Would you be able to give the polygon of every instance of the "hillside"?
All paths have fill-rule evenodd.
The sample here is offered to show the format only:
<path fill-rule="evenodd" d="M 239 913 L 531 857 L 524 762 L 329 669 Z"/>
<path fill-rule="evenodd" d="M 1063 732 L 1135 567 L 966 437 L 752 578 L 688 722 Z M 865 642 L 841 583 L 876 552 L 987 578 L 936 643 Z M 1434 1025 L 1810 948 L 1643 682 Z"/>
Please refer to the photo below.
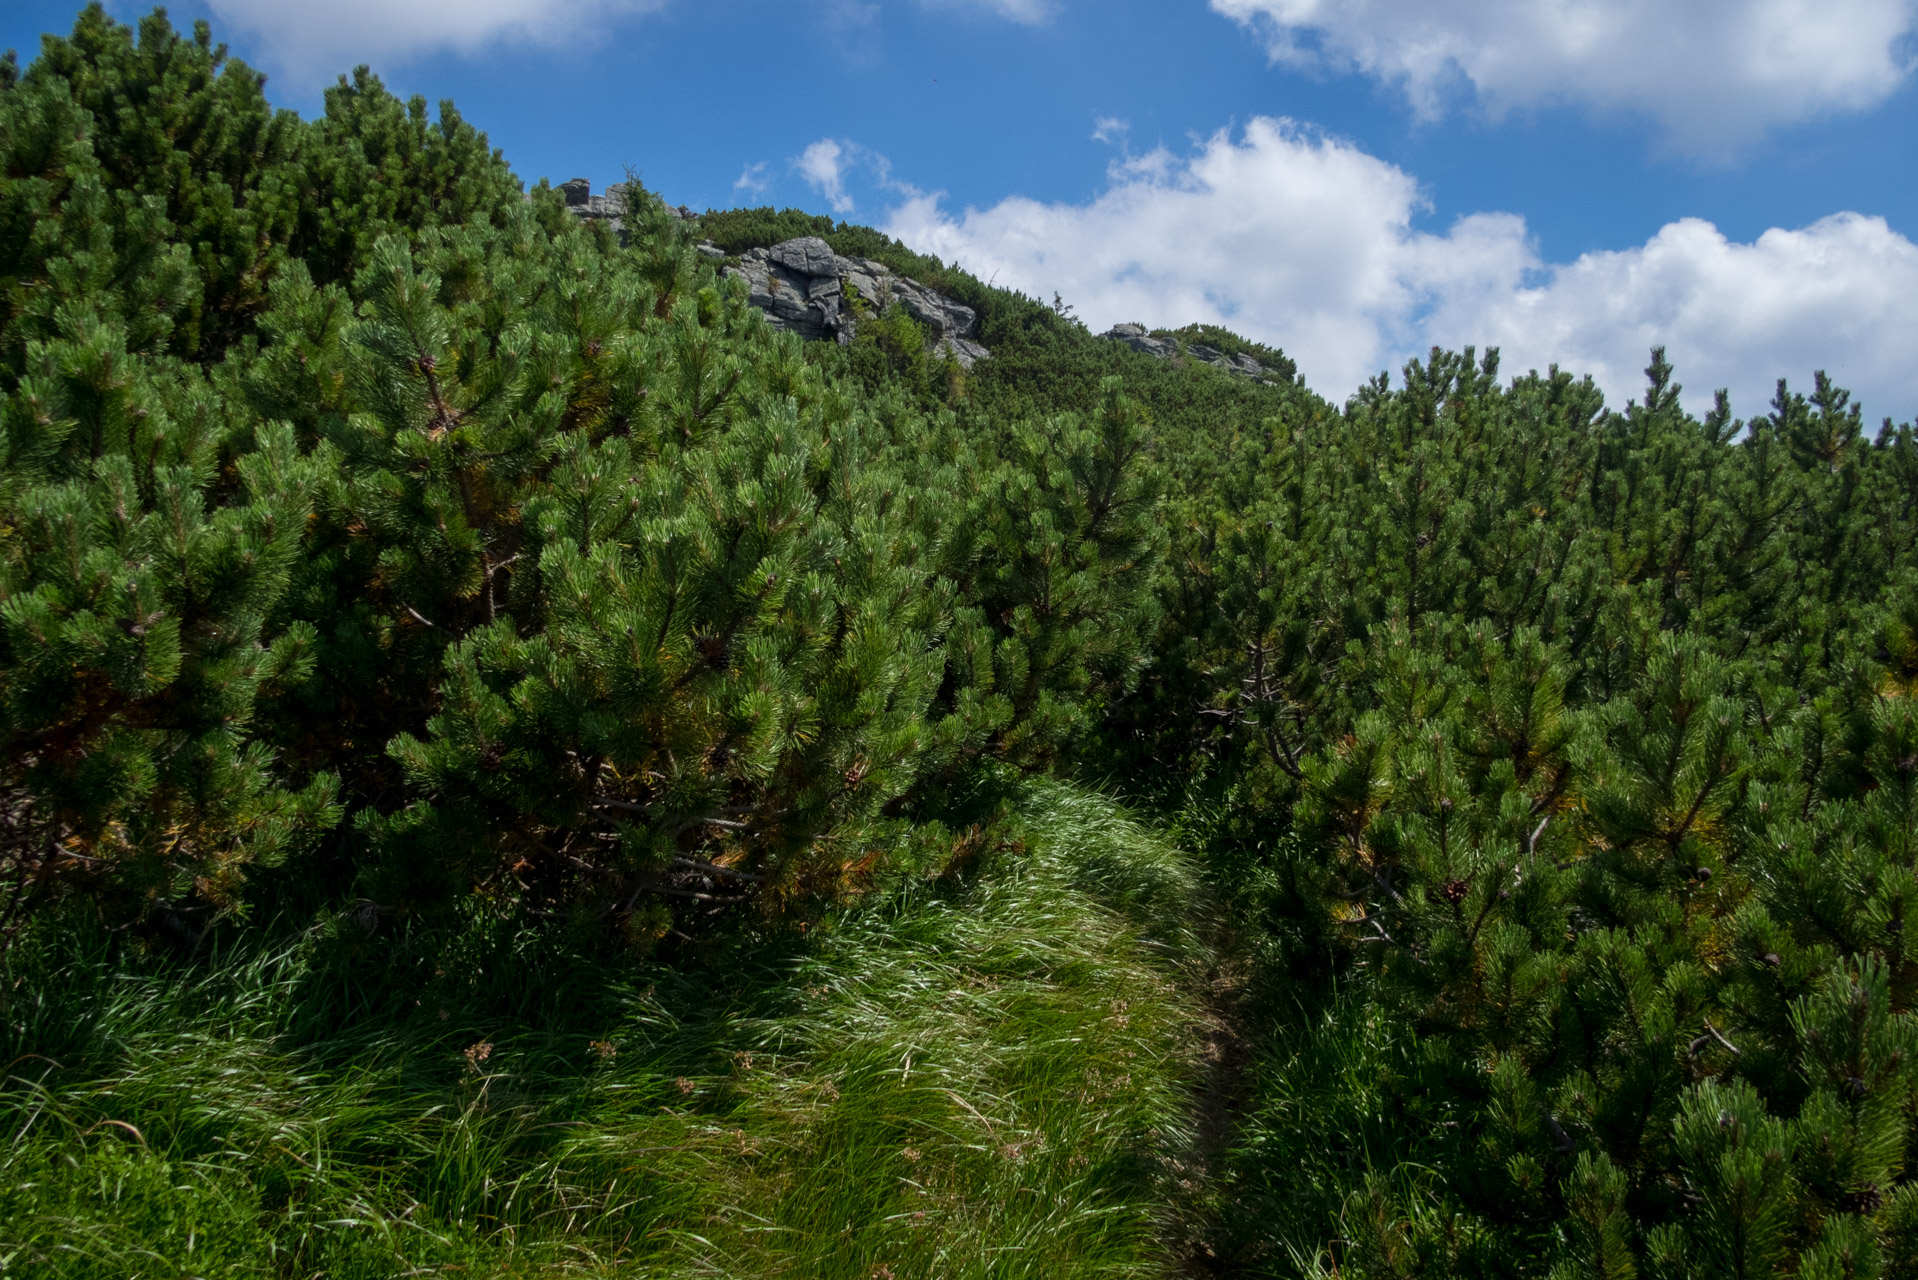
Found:
<path fill-rule="evenodd" d="M 1918 443 L 1909 424 L 1868 425 L 1824 375 L 1752 420 L 1686 414 L 1662 350 L 1623 412 L 1568 371 L 1502 376 L 1496 352 L 1439 351 L 1332 403 L 1279 352 L 1214 327 L 1104 332 L 865 229 L 794 210 L 678 210 L 634 182 L 611 194 L 523 181 L 454 108 L 398 99 L 363 68 L 310 121 L 270 107 L 254 71 L 157 13 L 129 29 L 94 5 L 0 91 L 0 1044 L 1 1275 L 730 1275 L 1720 1277 L 1918 1275 L 1918 1192 L 1911 1178 L 1918 952 L 1906 926 L 1918 873 Z"/>

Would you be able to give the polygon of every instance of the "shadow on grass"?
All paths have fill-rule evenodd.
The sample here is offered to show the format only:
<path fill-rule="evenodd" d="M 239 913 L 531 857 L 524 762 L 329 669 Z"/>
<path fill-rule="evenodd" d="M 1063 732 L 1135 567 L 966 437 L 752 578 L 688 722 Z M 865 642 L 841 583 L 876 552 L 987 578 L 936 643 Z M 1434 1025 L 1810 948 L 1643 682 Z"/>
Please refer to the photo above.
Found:
<path fill-rule="evenodd" d="M 191 963 L 129 956 L 77 925 L 48 936 L 16 967 L 5 1017 L 10 1078 L 0 1099 L 0 1274 L 386 1276 L 459 1267 L 468 1275 L 1112 1276 L 1157 1274 L 1168 1153 L 1184 1150 L 1194 1015 L 1175 968 L 1196 943 L 1172 923 L 1194 887 L 1188 867 L 1102 797 L 1040 782 L 1012 795 L 1007 846 L 966 871 L 789 928 L 737 922 L 670 957 L 640 959 L 494 918 L 476 905 L 455 929 L 369 937 L 352 925 L 237 932 Z"/>

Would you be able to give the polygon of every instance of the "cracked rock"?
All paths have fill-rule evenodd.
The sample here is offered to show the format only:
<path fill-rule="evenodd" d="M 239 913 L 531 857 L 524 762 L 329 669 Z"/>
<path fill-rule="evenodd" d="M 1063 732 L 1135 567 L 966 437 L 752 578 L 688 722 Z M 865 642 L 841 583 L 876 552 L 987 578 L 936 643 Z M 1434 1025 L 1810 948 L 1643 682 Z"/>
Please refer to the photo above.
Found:
<path fill-rule="evenodd" d="M 809 340 L 851 341 L 858 321 L 846 303 L 848 291 L 876 314 L 898 305 L 929 331 L 928 346 L 937 355 L 953 359 L 967 369 L 991 353 L 977 341 L 978 317 L 974 310 L 911 279 L 896 275 L 876 260 L 838 256 L 822 237 L 802 237 L 745 251 L 723 268 L 724 276 L 744 282 L 749 304 L 762 311 L 775 328 L 796 333 Z M 625 187 L 618 185 L 595 197 L 586 178 L 569 180 L 560 187 L 569 210 L 583 220 L 608 220 L 616 233 L 624 231 Z M 728 261 L 726 253 L 711 241 L 699 241 L 694 250 L 707 260 Z M 696 219 L 684 206 L 667 211 L 685 222 Z"/>

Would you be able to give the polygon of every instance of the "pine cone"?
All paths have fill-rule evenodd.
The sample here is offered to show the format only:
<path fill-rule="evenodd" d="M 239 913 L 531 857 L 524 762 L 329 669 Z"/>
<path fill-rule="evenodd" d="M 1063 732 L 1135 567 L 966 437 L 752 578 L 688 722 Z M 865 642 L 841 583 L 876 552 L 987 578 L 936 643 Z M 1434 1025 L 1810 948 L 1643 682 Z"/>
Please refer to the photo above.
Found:
<path fill-rule="evenodd" d="M 1839 1206 L 1842 1211 L 1864 1215 L 1874 1214 L 1882 1207 L 1883 1199 L 1881 1192 L 1874 1184 L 1866 1186 L 1839 1197 Z"/>

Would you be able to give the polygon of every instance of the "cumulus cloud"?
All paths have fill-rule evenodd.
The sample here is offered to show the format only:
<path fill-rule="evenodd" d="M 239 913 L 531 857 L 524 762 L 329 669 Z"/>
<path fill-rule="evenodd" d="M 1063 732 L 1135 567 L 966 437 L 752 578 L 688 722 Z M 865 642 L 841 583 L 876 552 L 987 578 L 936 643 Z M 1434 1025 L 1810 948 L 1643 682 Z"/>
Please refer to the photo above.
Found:
<path fill-rule="evenodd" d="M 803 179 L 828 202 L 834 212 L 843 216 L 855 210 L 856 202 L 847 185 L 856 176 L 880 189 L 908 199 L 917 199 L 922 194 L 914 186 L 894 179 L 890 160 L 884 155 L 849 140 L 827 138 L 811 143 L 792 163 Z"/>
<path fill-rule="evenodd" d="M 1053 14 L 1055 7 L 1053 0 L 920 0 L 930 7 L 979 11 L 1020 23 L 1037 24 L 1048 20 Z"/>
<path fill-rule="evenodd" d="M 1808 387 L 1812 370 L 1821 368 L 1862 396 L 1869 411 L 1909 419 L 1918 408 L 1918 375 L 1910 356 L 1918 341 L 1918 245 L 1891 229 L 1884 219 L 1840 212 L 1800 229 L 1770 229 L 1748 245 L 1731 241 L 1710 223 L 1693 217 L 1666 225 L 1641 247 L 1583 255 L 1574 262 L 1544 268 L 1540 281 L 1528 287 L 1510 268 L 1437 289 L 1438 304 L 1419 326 L 1426 335 L 1465 334 L 1518 358 L 1520 367 L 1541 367 L 1551 359 L 1593 375 L 1614 397 L 1636 394 L 1647 349 L 1666 344 L 1695 409 L 1712 388 L 1730 387 L 1740 416 L 1761 412 L 1779 375 Z"/>
<path fill-rule="evenodd" d="M 760 195 L 769 189 L 770 181 L 766 175 L 767 165 L 764 161 L 746 164 L 733 185 L 734 192 L 749 195 Z"/>
<path fill-rule="evenodd" d="M 920 7 L 983 14 L 1030 25 L 1042 23 L 1052 18 L 1056 8 L 1055 0 L 916 0 Z M 881 13 L 881 5 L 875 0 L 820 0 L 830 24 L 843 27 L 870 24 L 877 21 Z"/>
<path fill-rule="evenodd" d="M 1212 9 L 1262 32 L 1275 61 L 1356 70 L 1400 86 L 1421 115 L 1436 116 L 1455 93 L 1467 90 L 1492 112 L 1558 103 L 1650 115 L 1681 148 L 1720 152 L 1783 122 L 1877 105 L 1899 88 L 1912 70 L 1918 0 L 1531 0 L 1211 0 Z"/>
<path fill-rule="evenodd" d="M 853 29 L 873 25 L 880 15 L 880 5 L 872 0 L 820 0 L 819 8 L 827 26 L 839 30 Z"/>
<path fill-rule="evenodd" d="M 852 149 L 837 140 L 823 139 L 809 145 L 793 163 L 810 186 L 827 200 L 835 213 L 843 215 L 852 211 L 856 204 L 844 186 L 848 165 L 852 157 Z"/>
<path fill-rule="evenodd" d="M 1236 138 L 1222 131 L 1183 155 L 1161 149 L 1114 163 L 1106 192 L 1086 204 L 1044 203 L 1018 197 L 954 216 L 935 195 L 913 195 L 893 211 L 886 230 L 915 248 L 957 261 L 976 274 L 1045 298 L 1058 291 L 1097 329 L 1125 320 L 1163 326 L 1212 321 L 1288 350 L 1313 386 L 1337 400 L 1371 376 L 1433 346 L 1501 346 L 1508 373 L 1552 364 L 1595 375 L 1616 405 L 1637 394 L 1649 347 L 1667 345 L 1694 409 L 1708 406 L 1713 388 L 1729 387 L 1741 415 L 1761 411 L 1781 373 L 1801 382 L 1823 367 L 1880 411 L 1908 417 L 1918 405 L 1918 366 L 1907 357 L 1918 338 L 1918 248 L 1879 219 L 1846 213 L 1739 245 L 1698 219 L 1673 223 L 1641 246 L 1553 265 L 1542 260 L 1521 216 L 1499 213 L 1472 214 L 1439 235 L 1414 227 L 1423 199 L 1412 176 L 1350 144 L 1280 120 L 1257 118 Z"/>
<path fill-rule="evenodd" d="M 1283 344 L 1321 384 L 1350 387 L 1375 370 L 1383 323 L 1408 311 L 1411 298 L 1395 267 L 1418 199 L 1416 184 L 1404 172 L 1345 143 L 1308 134 L 1285 121 L 1253 119 L 1238 143 L 1221 131 L 1191 156 L 1177 157 L 1162 148 L 1115 163 L 1107 191 L 1087 205 L 1046 204 L 1020 197 L 952 218 L 929 195 L 907 201 L 893 213 L 887 231 L 918 249 L 959 261 L 976 274 L 1042 297 L 1059 292 L 1096 326 L 1133 319 L 1161 325 L 1213 320 L 1261 337 L 1283 337 Z"/>
<path fill-rule="evenodd" d="M 597 24 L 663 9 L 670 0 L 329 0 L 325 4 L 304 0 L 208 0 L 216 17 L 254 35 L 267 55 L 258 61 L 299 81 L 325 80 L 360 63 L 386 64 L 443 49 L 468 55 L 508 40 L 554 46 L 577 40 Z"/>
<path fill-rule="evenodd" d="M 209 7 L 222 24 L 250 35 L 261 55 L 248 59 L 302 84 L 322 83 L 359 64 L 389 65 L 417 56 L 446 51 L 467 56 L 509 41 L 552 47 L 578 41 L 615 20 L 662 11 L 675 0 L 326 0 L 208 0 Z M 1039 24 L 1052 17 L 1056 0 L 916 0 L 923 7 L 978 13 L 1023 24 Z M 823 0 L 826 25 L 841 29 L 872 24 L 882 9 L 874 0 Z"/>

